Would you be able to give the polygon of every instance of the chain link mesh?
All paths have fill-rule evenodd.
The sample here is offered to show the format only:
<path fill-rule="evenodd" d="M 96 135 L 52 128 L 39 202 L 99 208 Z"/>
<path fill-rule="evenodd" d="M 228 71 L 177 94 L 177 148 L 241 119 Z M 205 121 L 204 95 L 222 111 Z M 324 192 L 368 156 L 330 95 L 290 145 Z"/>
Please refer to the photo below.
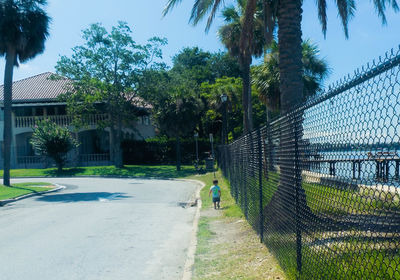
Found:
<path fill-rule="evenodd" d="M 400 122 L 400 50 L 391 52 L 337 83 L 324 94 L 306 102 L 286 115 L 257 130 L 242 137 L 230 145 L 220 146 L 218 150 L 219 164 L 225 177 L 230 181 L 232 195 L 261 239 L 276 257 L 290 278 L 305 279 L 400 279 Z"/>

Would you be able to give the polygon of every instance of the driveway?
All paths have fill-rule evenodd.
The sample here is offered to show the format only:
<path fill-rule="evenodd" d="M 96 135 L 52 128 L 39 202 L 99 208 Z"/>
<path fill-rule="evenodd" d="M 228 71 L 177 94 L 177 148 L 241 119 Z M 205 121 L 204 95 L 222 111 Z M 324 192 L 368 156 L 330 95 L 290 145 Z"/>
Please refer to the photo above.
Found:
<path fill-rule="evenodd" d="M 193 200 L 198 185 L 190 182 L 167 180 L 89 178 L 42 178 L 34 179 L 13 180 L 13 182 L 38 181 L 57 183 L 67 187 L 64 191 L 38 196 L 12 203 L 0 208 L 0 278 L 14 280 L 38 279 L 42 280 L 81 279 L 90 280 L 111 279 L 109 280 L 128 279 L 140 280 L 145 279 L 181 279 L 190 240 L 195 207 L 183 208 L 178 203 Z"/>

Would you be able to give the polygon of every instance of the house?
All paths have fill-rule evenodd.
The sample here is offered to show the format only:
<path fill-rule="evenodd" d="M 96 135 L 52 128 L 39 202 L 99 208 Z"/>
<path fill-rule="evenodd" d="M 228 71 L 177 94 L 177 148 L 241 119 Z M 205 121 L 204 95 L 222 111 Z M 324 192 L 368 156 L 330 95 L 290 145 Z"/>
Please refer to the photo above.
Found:
<path fill-rule="evenodd" d="M 108 114 L 97 114 L 91 116 L 88 126 L 77 131 L 72 126 L 72 117 L 66 114 L 66 103 L 60 102 L 58 97 L 67 91 L 69 82 L 67 79 L 50 79 L 53 73 L 48 72 L 31 77 L 13 83 L 12 125 L 11 168 L 43 168 L 51 164 L 42 156 L 36 155 L 30 143 L 33 131 L 32 127 L 40 120 L 47 118 L 62 126 L 67 126 L 80 143 L 79 147 L 67 155 L 68 165 L 73 166 L 110 164 L 110 142 L 109 129 L 106 128 L 102 130 L 98 129 L 97 123 L 108 118 Z M 155 128 L 152 123 L 149 114 L 132 120 L 132 125 L 123 127 L 123 137 L 133 139 L 144 139 L 155 136 Z M 1 169 L 3 165 L 3 138 L 4 121 L 3 86 L 0 86 L 0 145 L 1 149 L 0 162 Z M 143 110 L 150 111 L 150 106 L 144 105 Z"/>

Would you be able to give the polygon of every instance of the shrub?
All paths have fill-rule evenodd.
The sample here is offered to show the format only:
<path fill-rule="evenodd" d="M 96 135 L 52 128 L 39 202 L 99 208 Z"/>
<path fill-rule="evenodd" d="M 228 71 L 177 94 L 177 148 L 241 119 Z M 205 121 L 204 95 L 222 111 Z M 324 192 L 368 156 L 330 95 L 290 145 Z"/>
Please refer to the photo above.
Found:
<path fill-rule="evenodd" d="M 58 171 L 62 171 L 62 169 L 66 162 L 66 154 L 73 148 L 78 146 L 78 144 L 72 136 L 66 127 L 62 127 L 46 119 L 47 120 L 39 121 L 33 129 L 33 134 L 31 139 L 31 143 L 35 151 L 39 154 L 47 156 L 53 159 L 58 167 Z"/>
<path fill-rule="evenodd" d="M 124 160 L 124 164 L 176 164 L 176 138 L 158 137 L 156 138 L 148 139 L 144 141 L 142 140 L 123 140 L 122 145 Z M 181 139 L 181 154 L 182 158 L 181 160 L 183 164 L 193 164 L 196 159 L 195 139 Z M 204 160 L 207 156 L 211 149 L 210 143 L 208 139 L 198 139 L 199 157 L 200 161 Z"/>

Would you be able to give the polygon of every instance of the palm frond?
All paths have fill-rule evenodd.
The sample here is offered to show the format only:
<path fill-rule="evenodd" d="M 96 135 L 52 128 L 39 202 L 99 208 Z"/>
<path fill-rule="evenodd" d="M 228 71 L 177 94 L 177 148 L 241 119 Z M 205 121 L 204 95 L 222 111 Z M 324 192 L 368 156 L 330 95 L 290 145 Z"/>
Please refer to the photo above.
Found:
<path fill-rule="evenodd" d="M 327 7 L 326 0 L 317 0 L 318 10 L 318 17 L 322 26 L 322 31 L 324 35 L 324 37 L 326 37 L 327 25 Z"/>
<path fill-rule="evenodd" d="M 181 3 L 182 0 L 169 0 L 164 8 L 162 14 L 164 18 L 166 15 L 167 14 L 176 6 Z"/>
<path fill-rule="evenodd" d="M 386 9 L 386 5 L 389 4 L 392 8 L 393 10 L 397 12 L 399 9 L 399 7 L 396 0 L 373 0 L 374 5 L 379 17 L 381 18 L 382 22 L 382 24 L 386 24 L 387 22 L 385 14 Z"/>
<path fill-rule="evenodd" d="M 216 14 L 218 10 L 218 9 L 223 2 L 223 0 L 214 0 L 214 4 L 210 14 L 208 18 L 206 27 L 205 31 L 208 32 L 214 19 Z"/>
<path fill-rule="evenodd" d="M 336 0 L 336 3 L 338 10 L 339 17 L 341 18 L 343 29 L 344 29 L 345 37 L 348 38 L 348 23 L 352 16 L 353 16 L 356 9 L 354 0 Z"/>

